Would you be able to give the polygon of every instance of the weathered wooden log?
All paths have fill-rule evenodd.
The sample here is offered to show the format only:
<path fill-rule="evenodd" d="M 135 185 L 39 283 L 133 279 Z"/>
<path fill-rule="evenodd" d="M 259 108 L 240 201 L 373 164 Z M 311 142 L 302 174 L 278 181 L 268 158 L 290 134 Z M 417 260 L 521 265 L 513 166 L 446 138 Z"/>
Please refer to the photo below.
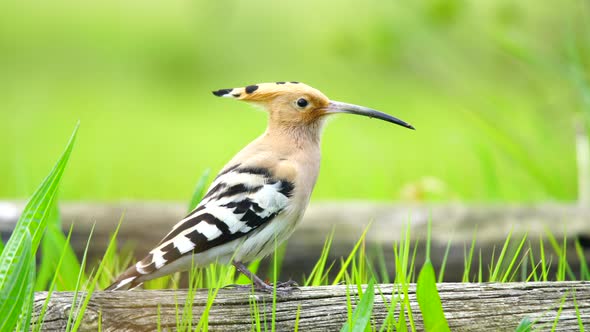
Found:
<path fill-rule="evenodd" d="M 478 284 L 448 283 L 438 284 L 444 312 L 452 331 L 514 331 L 522 319 L 528 318 L 538 330 L 549 330 L 556 323 L 556 331 L 579 331 L 579 318 L 587 329 L 590 324 L 590 282 L 554 282 L 549 283 L 534 283 Z M 177 314 L 181 316 L 187 299 L 187 291 L 168 291 L 97 292 L 93 294 L 82 320 L 81 331 L 96 331 L 100 322 L 103 331 L 151 331 L 158 329 L 158 323 L 163 330 L 176 330 Z M 299 309 L 299 331 L 338 331 L 347 319 L 347 291 L 345 285 L 320 287 L 303 287 L 289 295 L 278 296 L 276 306 L 276 331 L 293 331 L 297 313 Z M 234 289 L 221 289 L 218 294 L 209 313 L 208 325 L 210 331 L 249 331 L 253 329 L 252 302 L 258 305 L 263 329 L 270 331 L 272 306 L 272 296 L 261 293 L 251 293 Z M 61 331 L 65 328 L 74 294 L 70 292 L 58 292 L 51 295 L 43 326 L 43 331 Z M 393 296 L 399 295 L 396 288 L 390 284 L 377 285 L 372 322 L 377 327 L 382 325 L 388 313 L 388 308 L 383 299 L 390 303 Z M 208 295 L 207 290 L 199 290 L 189 301 L 192 305 L 193 328 L 197 324 L 207 304 Z M 411 284 L 409 290 L 412 314 L 418 331 L 424 330 L 423 323 L 415 295 L 415 285 Z M 47 296 L 47 292 L 40 292 L 35 295 L 33 324 L 38 317 Z M 356 302 L 356 287 L 350 289 L 351 298 Z M 394 316 L 399 317 L 399 305 Z M 81 300 L 84 294 L 79 294 L 77 302 Z"/>
<path fill-rule="evenodd" d="M 513 231 L 512 239 L 519 240 L 526 232 L 533 246 L 538 245 L 539 239 L 548 231 L 560 240 L 566 234 L 568 238 L 567 256 L 575 272 L 579 264 L 573 244 L 575 239 L 580 238 L 587 249 L 586 257 L 590 258 L 590 207 L 573 204 L 501 205 L 470 206 L 461 204 L 433 205 L 397 205 L 382 203 L 358 202 L 340 202 L 336 203 L 317 203 L 310 206 L 301 224 L 290 239 L 283 267 L 284 276 L 298 280 L 305 271 L 309 272 L 320 253 L 326 237 L 335 228 L 335 233 L 330 259 L 337 260 L 343 255 L 347 255 L 366 227 L 371 225 L 366 238 L 368 246 L 380 246 L 384 248 L 385 259 L 392 262 L 392 244 L 401 238 L 403 226 L 409 223 L 411 239 L 424 241 L 428 220 L 432 219 L 432 261 L 435 266 L 440 266 L 448 241 L 452 240 L 447 263 L 446 281 L 460 281 L 463 273 L 464 255 L 464 246 L 470 244 L 475 232 L 477 240 L 473 267 L 478 265 L 478 252 L 482 253 L 484 267 L 489 265 L 492 252 L 502 247 L 509 231 Z M 123 221 L 118 237 L 120 245 L 132 244 L 138 257 L 147 253 L 186 212 L 186 204 L 153 202 L 91 203 L 72 202 L 60 204 L 60 208 L 65 230 L 69 229 L 70 224 L 75 224 L 72 244 L 79 254 L 84 250 L 92 224 L 96 225 L 89 254 L 91 259 L 101 257 L 112 233 L 122 217 Z M 6 237 L 12 230 L 24 203 L 20 202 L 0 202 L 0 234 Z M 418 250 L 417 261 L 422 263 L 424 255 L 423 250 Z M 550 256 L 552 250 L 546 250 Z"/>

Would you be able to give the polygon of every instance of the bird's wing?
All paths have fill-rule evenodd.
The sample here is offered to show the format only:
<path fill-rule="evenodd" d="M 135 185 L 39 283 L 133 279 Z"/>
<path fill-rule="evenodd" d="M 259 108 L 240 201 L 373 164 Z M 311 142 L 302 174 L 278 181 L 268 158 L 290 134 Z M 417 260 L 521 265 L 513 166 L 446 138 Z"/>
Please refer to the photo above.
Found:
<path fill-rule="evenodd" d="M 242 167 L 238 164 L 223 171 L 214 180 L 200 204 L 174 227 L 149 254 L 126 272 L 119 279 L 132 281 L 131 276 L 136 277 L 153 273 L 168 264 L 187 254 L 198 253 L 239 238 L 266 224 L 287 207 L 294 188 L 292 183 L 283 179 L 277 179 L 267 168 Z"/>

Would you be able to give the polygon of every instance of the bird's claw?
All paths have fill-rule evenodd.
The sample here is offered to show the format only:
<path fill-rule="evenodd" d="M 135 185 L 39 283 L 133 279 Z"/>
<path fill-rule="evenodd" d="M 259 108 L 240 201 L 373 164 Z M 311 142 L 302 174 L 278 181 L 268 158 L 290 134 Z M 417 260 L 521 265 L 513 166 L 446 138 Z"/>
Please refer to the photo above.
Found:
<path fill-rule="evenodd" d="M 272 284 L 265 283 L 260 285 L 256 284 L 244 285 L 232 284 L 224 286 L 223 288 L 229 288 L 246 291 L 251 290 L 268 293 L 269 294 L 274 294 L 275 288 Z M 286 295 L 290 294 L 294 290 L 299 290 L 297 282 L 293 280 L 289 280 L 285 282 L 277 282 L 276 286 L 276 294 Z"/>
<path fill-rule="evenodd" d="M 298 289 L 298 285 L 299 286 L 297 282 L 293 280 L 289 280 L 285 282 L 277 282 L 277 288 L 289 288 Z"/>
<path fill-rule="evenodd" d="M 295 290 L 301 290 L 297 287 L 300 286 L 293 280 L 289 280 L 285 282 L 277 282 L 276 287 L 276 293 L 279 294 L 283 295 L 287 295 L 291 293 Z M 274 293 L 274 288 L 272 284 L 267 286 L 270 288 L 268 289 L 263 290 L 266 291 L 270 293 Z"/>

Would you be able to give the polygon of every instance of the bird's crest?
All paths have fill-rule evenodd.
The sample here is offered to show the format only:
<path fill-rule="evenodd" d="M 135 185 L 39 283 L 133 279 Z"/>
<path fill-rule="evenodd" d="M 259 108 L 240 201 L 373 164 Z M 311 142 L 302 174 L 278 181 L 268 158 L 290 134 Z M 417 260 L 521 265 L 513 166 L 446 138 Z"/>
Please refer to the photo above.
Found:
<path fill-rule="evenodd" d="M 284 82 L 262 83 L 249 85 L 244 87 L 221 89 L 212 92 L 215 96 L 242 100 L 247 101 L 265 101 L 284 94 L 316 95 L 323 96 L 323 94 L 318 90 L 300 82 L 290 81 L 292 82 Z"/>

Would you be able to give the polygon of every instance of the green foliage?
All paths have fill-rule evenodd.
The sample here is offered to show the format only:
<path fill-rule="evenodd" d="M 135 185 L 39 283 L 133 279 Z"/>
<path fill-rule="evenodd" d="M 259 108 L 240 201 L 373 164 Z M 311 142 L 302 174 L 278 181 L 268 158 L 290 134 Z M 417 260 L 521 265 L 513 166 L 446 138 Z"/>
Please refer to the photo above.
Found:
<path fill-rule="evenodd" d="M 517 327 L 515 331 L 516 332 L 528 332 L 532 331 L 533 325 L 534 324 L 528 317 L 524 317 L 526 318 L 523 318 Z"/>
<path fill-rule="evenodd" d="M 476 232 L 474 232 L 468 255 L 465 246 L 464 249 L 464 269 L 463 273 L 462 282 L 469 282 L 470 280 L 471 265 L 473 261 L 473 256 L 475 248 L 476 240 Z"/>
<path fill-rule="evenodd" d="M 41 247 L 42 259 L 35 285 L 35 290 L 38 291 L 48 289 L 48 284 L 52 279 L 56 281 L 56 290 L 70 290 L 75 288 L 76 281 L 76 277 L 81 269 L 81 266 L 74 251 L 62 230 L 62 226 L 56 201 L 54 201 L 52 205 L 46 232 L 42 240 Z M 60 267 L 57 269 L 57 262 L 61 262 Z"/>
<path fill-rule="evenodd" d="M 430 260 L 431 221 L 429 220 L 426 247 L 426 260 L 419 274 L 416 289 L 416 295 L 424 323 L 424 329 L 427 331 L 437 331 L 445 332 L 450 330 L 443 311 L 440 297 L 438 293 L 434 268 Z"/>
<path fill-rule="evenodd" d="M 558 322 L 560 317 L 566 300 L 568 295 L 568 293 L 567 293 L 562 296 L 562 297 L 556 314 L 554 318 L 553 324 L 551 330 L 551 332 L 553 332 L 556 330 Z"/>
<path fill-rule="evenodd" d="M 552 233 L 546 230 L 546 235 L 558 259 L 557 265 L 556 280 L 558 281 L 562 281 L 566 280 L 566 275 L 572 280 L 576 279 L 574 274 L 567 260 L 567 249 L 566 251 L 567 243 L 567 239 L 564 234 L 563 242 L 560 244 Z"/>
<path fill-rule="evenodd" d="M 365 237 L 370 226 L 367 226 L 361 235 L 359 239 L 351 251 L 346 259 L 342 262 L 340 270 L 334 279 L 331 285 L 336 285 L 340 283 L 351 262 L 353 262 L 357 251 L 361 248 L 361 252 L 358 256 L 358 258 L 361 262 L 357 265 L 358 269 L 353 268 L 352 271 L 359 273 L 354 273 L 353 276 L 357 276 L 359 277 L 352 280 L 368 280 L 362 277 L 366 275 L 360 271 L 367 266 L 363 263 L 365 258 L 364 251 L 365 245 Z"/>
<path fill-rule="evenodd" d="M 576 318 L 578 322 L 578 324 L 579 332 L 584 332 L 585 330 L 583 322 L 579 308 L 577 302 L 575 294 L 575 290 L 573 296 L 573 301 L 575 309 L 576 314 Z"/>
<path fill-rule="evenodd" d="M 396 273 L 394 283 L 397 286 L 400 298 L 399 300 L 400 306 L 400 314 L 395 326 L 396 330 L 406 331 L 408 323 L 413 332 L 415 330 L 415 326 L 412 309 L 410 304 L 409 293 L 409 285 L 413 278 L 413 269 L 410 267 L 414 265 L 415 256 L 410 256 L 410 246 L 411 242 L 410 237 L 410 227 L 407 223 L 403 228 L 403 234 L 399 242 L 393 246 L 395 262 L 395 269 Z"/>
<path fill-rule="evenodd" d="M 331 269 L 333 264 L 326 268 L 329 252 L 333 238 L 334 234 L 334 229 L 332 229 L 331 233 L 327 236 L 321 253 L 319 258 L 314 267 L 307 278 L 304 277 L 304 286 L 321 285 L 327 282 L 328 274 Z"/>
<path fill-rule="evenodd" d="M 374 300 L 374 286 L 375 282 L 374 280 L 370 280 L 364 293 L 360 295 L 360 300 L 353 312 L 351 317 L 350 314 L 347 321 L 343 326 L 340 331 L 342 332 L 363 331 L 367 330 L 370 326 L 370 320 L 373 308 Z"/>
<path fill-rule="evenodd" d="M 70 308 L 66 331 L 78 331 L 94 289 L 106 286 L 120 267 L 128 265 L 129 259 L 117 255 L 116 239 L 123 217 L 111 238 L 102 260 L 87 274 L 87 255 L 91 242 L 91 232 L 81 263 L 77 260 L 70 245 L 72 227 L 67 236 L 63 235 L 55 197 L 55 192 L 71 151 L 76 134 L 76 129 L 62 157 L 31 199 L 0 257 L 0 297 L 0 315 L 7 318 L 1 322 L 0 329 L 29 330 L 31 317 L 33 292 L 35 288 L 49 290 L 48 298 L 42 308 L 40 317 L 32 327 L 33 332 L 42 330 L 43 317 L 53 290 L 73 290 L 76 296 Z M 327 237 L 320 257 L 304 284 L 313 286 L 347 283 L 348 320 L 341 330 L 360 331 L 376 330 L 370 320 L 375 297 L 375 270 L 369 258 L 365 240 L 367 226 L 346 258 L 341 258 L 339 270 L 329 274 L 337 262 L 329 262 L 329 254 L 334 232 Z M 520 268 L 522 280 L 574 280 L 576 276 L 566 258 L 567 239 L 558 242 L 552 234 L 547 233 L 553 257 L 557 257 L 557 271 L 554 277 L 550 275 L 551 259 L 541 240 L 539 244 L 539 257 L 535 257 L 532 246 L 526 235 L 518 242 L 512 242 L 510 231 L 497 259 L 493 258 L 486 281 L 510 282 L 516 279 Z M 181 308 L 177 303 L 177 330 L 204 331 L 208 329 L 208 316 L 220 288 L 241 280 L 232 266 L 213 264 L 205 268 L 191 269 L 188 296 Z M 395 263 L 394 294 L 388 300 L 377 287 L 388 313 L 379 331 L 415 331 L 414 314 L 410 306 L 409 285 L 415 281 L 417 242 L 411 245 L 409 226 L 405 226 L 400 241 L 393 245 Z M 430 223 L 426 246 L 427 258 L 417 278 L 417 298 L 425 328 L 432 331 L 449 331 L 436 286 L 436 275 L 430 259 Z M 250 297 L 253 328 L 259 331 L 266 329 L 276 330 L 278 297 L 275 288 L 269 314 L 264 303 L 261 310 L 254 297 Z M 199 318 L 193 317 L 192 304 L 198 288 L 208 288 L 208 297 L 205 309 Z M 270 279 L 276 286 L 285 250 L 275 243 Z M 464 279 L 469 282 L 476 241 L 475 234 L 468 252 L 465 247 Z M 575 244 L 577 257 L 580 261 L 580 275 L 582 279 L 590 279 L 585 255 L 577 240 Z M 193 201 L 201 200 L 206 173 L 200 179 L 193 195 Z M 34 252 L 41 245 L 43 255 L 36 278 Z M 555 329 L 566 300 L 567 293 L 561 300 L 553 325 Z M 379 251 L 381 275 L 387 277 L 387 263 Z M 355 286 L 360 298 L 354 310 L 350 288 Z M 480 250 L 477 281 L 484 281 L 482 270 L 482 254 Z M 516 330 L 525 331 L 533 324 L 524 319 Z M 573 299 L 581 332 L 584 329 L 574 295 Z M 256 261 L 250 265 L 256 270 L 261 261 Z M 299 310 L 294 324 L 298 330 Z M 443 279 L 444 263 L 438 279 Z M 396 321 L 395 313 L 399 308 L 400 313 Z M 41 228 L 47 229 L 43 238 Z M 369 283 L 364 292 L 362 284 Z M 531 272 L 525 270 L 530 264 Z M 448 255 L 449 241 L 445 255 Z M 175 289 L 179 284 L 173 283 Z"/>
<path fill-rule="evenodd" d="M 18 323 L 23 320 L 28 321 L 31 316 L 31 309 L 29 305 L 31 301 L 32 293 L 32 283 L 34 276 L 34 260 L 31 247 L 31 240 L 28 232 L 24 232 L 18 251 L 12 251 L 10 246 L 5 251 L 6 255 L 14 255 L 20 258 L 11 263 L 10 272 L 5 279 L 7 280 L 4 284 L 0 294 L 0 313 L 1 317 L 5 317 L 0 324 L 1 330 L 9 331 L 15 328 L 18 330 L 24 330 L 24 326 L 19 326 Z"/>
<path fill-rule="evenodd" d="M 449 257 L 449 253 L 451 246 L 451 244 L 452 242 L 450 238 L 449 240 L 447 243 L 447 244 L 443 258 L 440 269 L 439 270 L 439 275 L 437 281 L 438 282 L 440 283 L 444 281 L 444 274 L 448 257 Z"/>
<path fill-rule="evenodd" d="M 60 276 L 60 273 L 55 273 L 47 289 L 48 293 L 46 299 L 43 304 L 40 314 L 33 327 L 34 332 L 41 331 L 42 326 L 44 321 L 44 316 L 47 310 L 48 304 L 53 292 L 56 287 L 57 281 Z M 62 263 L 64 261 L 64 257 L 67 255 L 68 251 L 72 250 L 71 246 L 69 245 L 73 229 L 73 225 L 72 225 L 65 240 L 65 244 L 67 244 L 63 248 L 58 261 L 55 267 L 55 271 L 61 271 Z M 37 279 L 36 286 L 38 283 Z M 78 274 L 79 272 L 75 273 Z"/>
<path fill-rule="evenodd" d="M 518 247 L 515 252 L 508 256 L 512 257 L 507 267 L 503 269 L 505 263 L 505 259 L 509 248 L 512 231 L 510 231 L 504 243 L 501 253 L 496 262 L 492 261 L 492 265 L 490 267 L 491 272 L 490 273 L 489 281 L 492 282 L 500 281 L 505 282 L 510 281 L 509 277 L 513 267 L 520 254 L 526 240 L 526 233 L 523 237 Z"/>
<path fill-rule="evenodd" d="M 68 313 L 68 318 L 65 330 L 68 332 L 72 331 L 72 324 L 75 324 L 75 318 L 82 315 L 84 311 L 80 310 L 81 304 L 77 303 L 78 299 L 78 295 L 86 281 L 84 278 L 87 259 L 87 255 L 90 244 L 90 242 L 94 230 L 94 226 L 93 226 L 89 235 L 84 252 L 81 264 L 81 267 L 77 274 L 76 284 L 74 288 L 74 297 L 70 309 Z"/>
<path fill-rule="evenodd" d="M 24 260 L 28 262 L 27 274 L 24 283 L 25 285 L 24 292 L 16 295 L 18 299 L 18 297 L 22 297 L 23 304 L 22 304 L 15 330 L 19 332 L 24 332 L 29 331 L 33 308 L 34 289 L 35 271 L 35 263 L 34 258 L 31 254 L 30 256 L 25 256 Z M 16 308 L 20 308 L 17 305 Z"/>
<path fill-rule="evenodd" d="M 35 278 L 35 254 L 45 231 L 58 186 L 72 150 L 78 128 L 77 124 L 64 152 L 52 170 L 28 202 L 19 219 L 12 234 L 0 256 L 0 317 L 4 317 L 0 330 L 12 330 L 17 322 L 21 322 L 17 326 L 17 330 L 28 330 L 32 307 L 32 301 Z"/>
<path fill-rule="evenodd" d="M 294 325 L 294 332 L 298 332 L 299 325 L 300 313 L 301 305 L 298 305 L 296 313 L 295 321 Z"/>
<path fill-rule="evenodd" d="M 448 324 L 444 315 L 441 302 L 436 285 L 436 278 L 434 268 L 430 261 L 426 261 L 418 277 L 416 294 L 418 303 L 422 314 L 425 330 L 430 331 L 450 331 Z"/>

